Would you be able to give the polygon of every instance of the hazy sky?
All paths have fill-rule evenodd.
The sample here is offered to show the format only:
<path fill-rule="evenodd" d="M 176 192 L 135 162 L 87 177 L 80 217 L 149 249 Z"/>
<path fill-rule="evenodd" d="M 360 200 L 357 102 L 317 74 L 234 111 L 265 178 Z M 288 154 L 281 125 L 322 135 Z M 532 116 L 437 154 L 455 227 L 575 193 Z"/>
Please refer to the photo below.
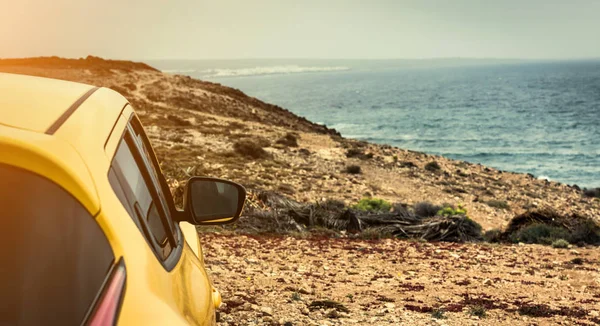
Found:
<path fill-rule="evenodd" d="M 90 54 L 111 58 L 134 59 L 207 59 L 250 58 L 417 58 L 450 57 L 505 58 L 600 58 L 600 0 L 367 0 L 361 1 L 345 0 L 211 0 L 75 0 L 0 0 L 0 57 L 16 57 L 50 55 L 78 57 Z"/>

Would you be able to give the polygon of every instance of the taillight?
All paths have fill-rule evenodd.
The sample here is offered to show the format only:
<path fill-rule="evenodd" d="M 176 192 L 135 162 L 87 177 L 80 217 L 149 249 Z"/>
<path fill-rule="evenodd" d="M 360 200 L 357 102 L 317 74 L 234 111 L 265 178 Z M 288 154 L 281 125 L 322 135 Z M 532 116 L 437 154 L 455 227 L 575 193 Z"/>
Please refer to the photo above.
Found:
<path fill-rule="evenodd" d="M 111 326 L 115 324 L 117 319 L 124 290 L 126 277 L 126 270 L 123 258 L 114 267 L 104 291 L 99 299 L 94 311 L 92 313 L 88 325 L 95 326 Z"/>

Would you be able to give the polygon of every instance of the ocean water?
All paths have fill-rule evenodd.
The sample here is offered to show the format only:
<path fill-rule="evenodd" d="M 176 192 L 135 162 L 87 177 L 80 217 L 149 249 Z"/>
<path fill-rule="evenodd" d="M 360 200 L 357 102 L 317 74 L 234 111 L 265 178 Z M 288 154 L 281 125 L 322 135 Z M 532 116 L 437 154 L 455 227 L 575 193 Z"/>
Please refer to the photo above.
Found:
<path fill-rule="evenodd" d="M 240 89 L 251 96 L 282 106 L 301 116 L 336 129 L 345 136 L 482 164 L 509 171 L 531 173 L 538 177 L 586 187 L 600 187 L 600 60 L 551 62 L 463 60 L 400 61 L 303 60 L 241 60 L 237 61 L 167 61 L 150 63 L 165 71 L 181 73 Z"/>

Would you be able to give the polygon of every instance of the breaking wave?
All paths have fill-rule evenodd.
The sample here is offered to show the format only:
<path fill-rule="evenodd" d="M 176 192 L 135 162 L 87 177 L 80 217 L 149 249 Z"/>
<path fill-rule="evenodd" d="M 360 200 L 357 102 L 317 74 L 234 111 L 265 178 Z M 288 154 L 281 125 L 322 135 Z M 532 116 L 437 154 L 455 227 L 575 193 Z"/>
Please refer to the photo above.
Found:
<path fill-rule="evenodd" d="M 330 72 L 345 71 L 351 68 L 342 66 L 320 67 L 312 66 L 305 67 L 294 65 L 287 65 L 283 66 L 270 66 L 246 68 L 231 69 L 227 68 L 216 68 L 203 71 L 203 73 L 210 77 L 234 77 L 251 76 L 262 75 L 285 74 L 305 73 L 324 72 Z"/>
<path fill-rule="evenodd" d="M 182 74 L 186 74 L 193 73 L 197 71 L 196 69 L 164 69 L 161 71 L 165 73 Z"/>

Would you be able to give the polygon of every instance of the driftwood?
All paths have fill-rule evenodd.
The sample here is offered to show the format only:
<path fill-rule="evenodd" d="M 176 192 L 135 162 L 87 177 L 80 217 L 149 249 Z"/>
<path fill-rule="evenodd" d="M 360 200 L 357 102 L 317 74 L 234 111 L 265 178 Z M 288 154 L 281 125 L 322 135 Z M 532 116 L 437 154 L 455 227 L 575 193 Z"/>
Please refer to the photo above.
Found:
<path fill-rule="evenodd" d="M 463 215 L 422 218 L 401 207 L 397 207 L 393 212 L 365 212 L 345 207 L 343 203 L 335 201 L 308 204 L 300 203 L 273 193 L 262 193 L 253 197 L 261 202 L 250 205 L 250 209 L 246 211 L 238 223 L 239 228 L 260 232 L 284 233 L 289 232 L 303 232 L 311 228 L 323 228 L 338 231 L 345 231 L 352 234 L 363 232 L 368 229 L 383 234 L 387 234 L 402 238 L 412 238 L 430 241 L 450 241 L 454 242 L 477 241 L 482 239 L 480 226 L 469 218 Z"/>

